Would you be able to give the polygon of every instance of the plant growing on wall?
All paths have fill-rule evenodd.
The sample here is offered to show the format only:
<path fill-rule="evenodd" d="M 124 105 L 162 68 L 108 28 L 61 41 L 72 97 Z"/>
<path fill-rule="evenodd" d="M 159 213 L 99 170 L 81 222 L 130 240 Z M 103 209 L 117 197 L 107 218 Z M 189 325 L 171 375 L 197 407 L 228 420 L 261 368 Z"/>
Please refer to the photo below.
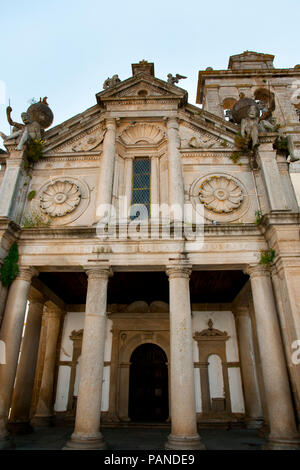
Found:
<path fill-rule="evenodd" d="M 30 139 L 26 147 L 25 158 L 24 169 L 28 169 L 29 165 L 38 161 L 42 155 L 44 146 L 46 142 L 45 140 L 41 139 Z"/>
<path fill-rule="evenodd" d="M 31 191 L 30 191 L 27 197 L 28 200 L 30 201 L 35 197 L 36 193 L 37 192 L 33 190 Z"/>
<path fill-rule="evenodd" d="M 288 139 L 287 137 L 283 135 L 279 135 L 276 139 L 273 145 L 273 148 L 286 154 L 287 156 L 289 153 L 288 143 Z"/>
<path fill-rule="evenodd" d="M 255 222 L 258 226 L 260 224 L 262 217 L 262 212 L 260 210 L 256 210 L 258 211 L 255 211 L 255 215 L 256 217 Z"/>
<path fill-rule="evenodd" d="M 247 137 L 243 137 L 240 133 L 235 136 L 234 142 L 235 140 L 235 145 L 239 150 L 232 153 L 229 158 L 235 163 L 238 163 L 242 155 L 252 155 L 253 149 L 252 151 L 251 145 L 251 141 L 252 140 Z"/>
<path fill-rule="evenodd" d="M 41 213 L 35 212 L 31 212 L 31 213 L 24 216 L 23 218 L 22 225 L 24 229 L 34 228 L 38 228 L 49 227 L 52 221 L 52 217 L 44 215 L 39 214 Z"/>
<path fill-rule="evenodd" d="M 267 249 L 269 250 L 265 250 L 261 251 L 261 257 L 259 263 L 267 266 L 271 264 L 273 261 L 275 257 L 275 250 L 273 249 Z"/>
<path fill-rule="evenodd" d="M 18 246 L 16 242 L 14 242 L 11 247 L 7 256 L 3 261 L 1 268 L 0 275 L 1 273 L 1 280 L 2 284 L 4 287 L 8 287 L 13 281 L 16 277 L 19 271 L 18 261 L 19 257 L 18 250 Z"/>

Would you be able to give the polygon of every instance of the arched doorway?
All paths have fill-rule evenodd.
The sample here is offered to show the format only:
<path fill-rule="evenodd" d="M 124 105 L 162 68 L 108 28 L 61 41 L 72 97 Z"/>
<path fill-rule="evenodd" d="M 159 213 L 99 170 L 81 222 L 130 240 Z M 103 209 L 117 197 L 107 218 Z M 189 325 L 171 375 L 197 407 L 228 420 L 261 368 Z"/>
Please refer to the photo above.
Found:
<path fill-rule="evenodd" d="M 151 343 L 147 343 L 137 347 L 132 354 L 130 360 L 131 364 L 130 369 L 129 392 L 129 416 L 132 421 L 144 421 L 159 422 L 166 421 L 169 415 L 168 404 L 168 377 L 167 358 L 165 352 L 157 345 Z"/>

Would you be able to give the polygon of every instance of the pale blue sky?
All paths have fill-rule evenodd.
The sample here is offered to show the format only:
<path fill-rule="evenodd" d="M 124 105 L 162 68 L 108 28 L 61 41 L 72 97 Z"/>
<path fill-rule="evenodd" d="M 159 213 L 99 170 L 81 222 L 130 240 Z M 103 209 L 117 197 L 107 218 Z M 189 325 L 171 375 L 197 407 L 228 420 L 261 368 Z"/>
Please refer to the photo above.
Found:
<path fill-rule="evenodd" d="M 109 75 L 118 74 L 121 80 L 131 77 L 131 64 L 144 59 L 155 62 L 155 75 L 164 80 L 169 72 L 189 76 L 179 84 L 189 92 L 189 102 L 195 104 L 197 77 L 198 70 L 211 66 L 215 69 L 227 68 L 229 56 L 248 50 L 275 54 L 275 67 L 291 67 L 300 62 L 299 33 L 300 1 L 252 0 L 247 8 L 247 2 L 239 0 L 214 1 L 178 0 L 125 1 L 115 0 L 54 0 L 50 1 L 34 0 L 14 0 L 14 2 L 2 2 L 0 23 L 1 45 L 1 69 L 0 78 L 6 85 L 5 103 L 0 103 L 0 131 L 9 132 L 5 111 L 9 97 L 13 108 L 13 119 L 20 121 L 20 114 L 29 107 L 28 99 L 46 96 L 55 116 L 54 126 L 95 104 L 95 93 L 101 91 L 103 82 Z"/>

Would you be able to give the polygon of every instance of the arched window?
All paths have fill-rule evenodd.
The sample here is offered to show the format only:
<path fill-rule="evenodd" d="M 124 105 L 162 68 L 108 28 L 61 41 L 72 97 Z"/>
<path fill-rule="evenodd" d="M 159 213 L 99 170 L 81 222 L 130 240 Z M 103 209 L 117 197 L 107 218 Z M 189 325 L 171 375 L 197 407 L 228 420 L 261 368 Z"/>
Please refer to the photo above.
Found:
<path fill-rule="evenodd" d="M 237 101 L 236 99 L 232 98 L 225 98 L 223 101 L 223 107 L 225 120 L 232 122 L 233 122 L 232 114 L 231 111 L 234 105 Z"/>
<path fill-rule="evenodd" d="M 150 217 L 150 196 L 151 166 L 150 157 L 134 158 L 133 165 L 132 190 L 131 203 L 131 211 L 130 218 L 133 219 L 138 218 L 142 219 Z"/>
<path fill-rule="evenodd" d="M 255 90 L 254 94 L 254 98 L 256 102 L 257 102 L 260 109 L 260 116 L 266 115 L 265 116 L 266 118 L 270 117 L 272 112 L 275 108 L 275 96 L 273 92 L 266 88 L 259 88 Z"/>

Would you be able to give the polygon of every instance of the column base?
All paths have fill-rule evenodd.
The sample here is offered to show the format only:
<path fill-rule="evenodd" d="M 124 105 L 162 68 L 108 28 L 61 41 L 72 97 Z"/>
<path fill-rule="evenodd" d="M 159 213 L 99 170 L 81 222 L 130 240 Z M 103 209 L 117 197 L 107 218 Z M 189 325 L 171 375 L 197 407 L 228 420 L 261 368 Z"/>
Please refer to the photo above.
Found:
<path fill-rule="evenodd" d="M 62 450 L 103 450 L 107 449 L 107 445 L 103 438 L 103 437 L 100 433 L 99 437 L 89 438 L 81 438 L 75 435 L 72 435 L 70 440 L 66 443 Z"/>
<path fill-rule="evenodd" d="M 247 429 L 260 429 L 262 425 L 263 420 L 261 419 L 250 418 L 246 418 L 245 423 Z"/>
<path fill-rule="evenodd" d="M 45 427 L 54 426 L 54 421 L 55 417 L 53 416 L 34 416 L 31 420 L 31 425 L 33 425 L 35 427 Z"/>
<path fill-rule="evenodd" d="M 0 450 L 5 450 L 14 449 L 15 447 L 15 445 L 13 441 L 9 435 L 0 438 Z"/>
<path fill-rule="evenodd" d="M 264 439 L 268 439 L 268 437 L 270 433 L 270 429 L 268 424 L 264 421 L 263 421 L 260 428 L 259 429 L 257 434 L 259 438 L 260 437 Z"/>
<path fill-rule="evenodd" d="M 34 428 L 33 427 L 29 421 L 25 422 L 17 422 L 11 421 L 13 422 L 8 422 L 6 427 L 11 434 L 16 435 L 22 435 L 29 434 L 34 432 Z"/>
<path fill-rule="evenodd" d="M 205 446 L 201 440 L 200 436 L 198 434 L 190 436 L 178 436 L 170 434 L 168 437 L 168 440 L 165 445 L 165 449 L 170 450 L 206 450 Z"/>
<path fill-rule="evenodd" d="M 281 438 L 283 439 L 277 438 L 270 438 L 267 443 L 263 446 L 262 445 L 262 450 L 300 450 L 300 437 L 296 437 L 296 438 L 287 439 Z"/>

